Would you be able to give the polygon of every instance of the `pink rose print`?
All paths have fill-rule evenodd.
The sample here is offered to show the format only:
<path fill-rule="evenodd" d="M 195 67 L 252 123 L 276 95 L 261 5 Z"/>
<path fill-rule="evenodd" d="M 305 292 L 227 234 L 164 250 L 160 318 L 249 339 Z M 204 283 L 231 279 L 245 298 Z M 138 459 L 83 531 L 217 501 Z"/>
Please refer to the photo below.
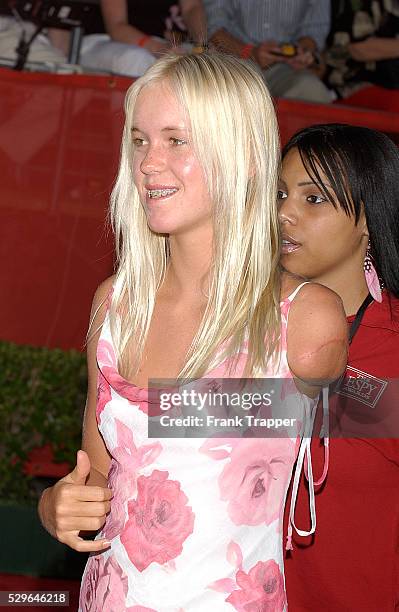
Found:
<path fill-rule="evenodd" d="M 278 565 L 273 559 L 266 562 L 260 561 L 246 573 L 240 569 L 236 575 L 236 581 L 238 589 L 232 592 L 225 600 L 229 603 L 239 612 L 282 612 L 286 604 L 284 588 L 284 581 Z"/>
<path fill-rule="evenodd" d="M 102 366 L 106 366 L 116 368 L 117 364 L 117 360 L 116 357 L 115 352 L 111 343 L 101 337 L 98 342 L 97 349 L 97 359 L 98 363 Z"/>
<path fill-rule="evenodd" d="M 115 352 L 111 343 L 100 337 L 97 348 L 97 361 L 103 376 L 112 388 L 116 390 L 120 395 L 138 406 L 141 411 L 147 414 L 148 393 L 146 389 L 142 389 L 137 387 L 126 380 L 119 374 L 117 360 Z"/>
<path fill-rule="evenodd" d="M 288 438 L 243 438 L 239 439 L 208 439 L 201 448 L 202 452 L 217 460 L 230 458 L 219 477 L 219 487 L 221 500 L 228 502 L 227 511 L 232 522 L 237 525 L 250 525 L 269 524 L 278 518 L 281 502 L 284 498 L 291 472 L 291 466 L 295 458 L 295 444 Z M 231 447 L 230 453 L 225 447 Z"/>
<path fill-rule="evenodd" d="M 97 422 L 99 422 L 100 416 L 102 412 L 107 404 L 112 399 L 110 386 L 100 370 L 98 374 L 97 393 L 97 405 L 96 412 Z"/>
<path fill-rule="evenodd" d="M 243 555 L 240 546 L 232 540 L 227 549 L 227 560 L 238 570 L 234 580 L 230 578 L 221 579 L 207 587 L 222 593 L 230 593 L 225 601 L 229 603 L 239 612 L 282 612 L 286 604 L 283 576 L 277 563 L 272 559 L 265 562 L 260 561 L 246 573 L 242 568 Z"/>
<path fill-rule="evenodd" d="M 194 521 L 194 513 L 187 505 L 188 499 L 181 489 L 178 481 L 168 480 L 168 472 L 154 470 L 150 476 L 140 476 L 137 481 L 137 499 L 128 502 L 128 509 L 129 519 L 125 526 L 120 539 L 131 561 L 138 570 L 142 572 L 153 562 L 163 564 L 177 557 L 182 551 L 183 543 L 193 531 Z"/>
<path fill-rule="evenodd" d="M 112 344 L 103 338 L 100 338 L 97 346 L 97 360 L 100 370 L 100 376 L 99 381 L 102 380 L 109 386 L 114 386 L 116 378 L 120 378 L 117 369 L 117 359 Z M 97 410 L 99 416 L 99 407 Z"/>
<path fill-rule="evenodd" d="M 114 493 L 111 503 L 111 508 L 106 520 L 101 536 L 110 540 L 120 534 L 123 528 L 126 519 L 126 515 L 124 505 L 129 497 L 134 494 L 133 487 L 135 480 L 135 475 L 133 472 L 130 476 L 131 480 L 127 482 L 127 486 L 122 486 L 122 481 L 127 481 L 126 473 L 116 461 L 112 460 L 108 476 L 108 485 Z"/>
<path fill-rule="evenodd" d="M 109 487 L 113 490 L 114 495 L 111 501 L 111 510 L 107 517 L 106 523 L 103 530 L 103 537 L 110 539 L 115 537 L 121 533 L 126 519 L 126 514 L 125 503 L 137 494 L 137 487 L 136 483 L 138 470 L 154 462 L 162 451 L 162 445 L 158 442 L 136 448 L 134 443 L 132 431 L 122 422 L 115 418 L 115 423 L 117 435 L 117 445 L 112 451 L 112 460 L 108 478 Z"/>
<path fill-rule="evenodd" d="M 82 581 L 79 600 L 79 610 L 90 612 L 95 611 L 97 604 L 96 600 L 97 596 L 100 596 L 99 579 L 103 574 L 104 568 L 104 561 L 102 556 L 91 556 L 87 563 L 86 572 Z"/>
<path fill-rule="evenodd" d="M 103 609 L 109 612 L 121 612 L 121 610 L 126 610 L 126 612 L 155 612 L 157 611 L 141 606 L 126 607 L 126 597 L 128 589 L 128 578 L 112 556 L 104 563 L 104 559 L 102 555 L 91 556 L 88 562 L 87 570 L 81 587 L 79 603 L 79 609 L 83 612 L 98 612 Z"/>
<path fill-rule="evenodd" d="M 119 389 L 122 380 L 127 385 L 128 383 L 119 375 L 116 355 L 113 347 L 111 343 L 100 337 L 97 347 L 97 361 L 104 377 L 109 383 L 112 386 Z"/>

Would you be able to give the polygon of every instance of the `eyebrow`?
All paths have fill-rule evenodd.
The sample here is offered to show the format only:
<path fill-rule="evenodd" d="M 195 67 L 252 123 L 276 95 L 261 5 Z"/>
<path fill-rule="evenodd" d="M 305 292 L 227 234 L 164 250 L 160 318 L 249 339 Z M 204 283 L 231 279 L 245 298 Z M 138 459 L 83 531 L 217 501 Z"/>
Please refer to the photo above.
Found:
<path fill-rule="evenodd" d="M 331 185 L 328 183 L 322 183 L 318 181 L 313 181 L 312 180 L 308 181 L 300 182 L 296 185 L 301 186 L 306 186 L 310 185 L 321 186 L 326 186 L 331 188 Z"/>
<path fill-rule="evenodd" d="M 164 128 L 162 128 L 161 132 L 176 131 L 187 131 L 187 128 L 183 127 L 173 126 L 168 126 Z M 132 132 L 144 132 L 141 130 L 135 126 L 134 125 L 131 129 Z"/>

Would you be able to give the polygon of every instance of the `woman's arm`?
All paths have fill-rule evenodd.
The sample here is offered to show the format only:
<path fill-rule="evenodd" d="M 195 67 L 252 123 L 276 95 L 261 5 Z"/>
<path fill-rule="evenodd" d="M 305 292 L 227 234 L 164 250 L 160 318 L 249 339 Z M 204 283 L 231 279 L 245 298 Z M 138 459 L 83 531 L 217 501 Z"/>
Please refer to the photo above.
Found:
<path fill-rule="evenodd" d="M 361 62 L 376 61 L 399 58 L 399 38 L 387 38 L 371 37 L 363 41 L 349 44 L 349 51 L 353 59 Z"/>
<path fill-rule="evenodd" d="M 180 0 L 180 6 L 183 19 L 189 33 L 191 40 L 196 43 L 201 44 L 205 43 L 207 34 L 206 18 L 202 0 Z"/>
<path fill-rule="evenodd" d="M 302 390 L 309 395 L 316 395 L 322 387 L 327 385 L 336 380 L 343 372 L 347 363 L 348 345 L 348 326 L 341 300 L 334 292 L 323 286 L 313 283 L 304 286 L 293 301 L 289 313 L 289 321 L 287 333 L 287 360 L 292 373 L 299 382 Z"/>
<path fill-rule="evenodd" d="M 109 545 L 103 540 L 83 540 L 80 536 L 80 532 L 96 532 L 104 525 L 106 515 L 109 511 L 112 492 L 107 486 L 107 477 L 110 465 L 110 458 L 98 429 L 96 419 L 97 376 L 96 352 L 100 329 L 105 315 L 106 307 L 105 302 L 113 280 L 108 278 L 97 290 L 93 300 L 90 332 L 95 331 L 89 339 L 87 347 L 88 377 L 88 391 L 83 426 L 82 451 L 78 451 L 76 465 L 73 471 L 43 492 L 38 506 L 39 516 L 44 527 L 58 540 L 79 551 L 100 551 Z"/>
<path fill-rule="evenodd" d="M 70 41 L 70 35 L 71 37 L 70 31 L 57 28 L 48 28 L 48 37 L 52 45 L 58 49 L 67 57 L 69 53 Z"/>
<path fill-rule="evenodd" d="M 91 464 L 91 469 L 89 478 L 87 482 L 88 485 L 106 482 L 110 465 L 110 457 L 107 451 L 102 437 L 99 431 L 96 418 L 97 392 L 97 379 L 98 375 L 97 358 L 97 346 L 107 307 L 106 302 L 112 286 L 113 278 L 112 276 L 100 285 L 94 296 L 90 319 L 91 322 L 88 334 L 87 352 L 88 372 L 88 393 L 83 422 L 82 437 L 82 449 L 88 454 Z"/>
<path fill-rule="evenodd" d="M 170 45 L 166 42 L 162 42 L 151 37 L 146 38 L 147 34 L 128 22 L 128 17 L 127 0 L 101 0 L 101 8 L 106 29 L 113 41 L 124 43 L 138 45 L 152 53 L 163 52 L 170 49 Z"/>

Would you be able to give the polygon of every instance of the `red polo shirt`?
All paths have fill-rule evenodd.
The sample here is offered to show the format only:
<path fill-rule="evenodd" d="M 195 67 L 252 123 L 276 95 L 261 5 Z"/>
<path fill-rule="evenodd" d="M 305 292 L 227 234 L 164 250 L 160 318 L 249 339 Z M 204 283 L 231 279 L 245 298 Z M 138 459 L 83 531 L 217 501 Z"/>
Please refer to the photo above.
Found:
<path fill-rule="evenodd" d="M 315 536 L 304 538 L 294 534 L 293 539 L 294 550 L 286 553 L 285 566 L 289 612 L 390 612 L 399 609 L 399 341 L 399 299 L 388 299 L 385 291 L 383 303 L 372 302 L 366 310 L 363 319 L 350 347 L 348 366 L 341 397 L 354 412 L 354 419 L 347 415 L 345 408 L 341 413 L 347 425 L 364 438 L 331 438 L 329 471 L 325 483 L 316 489 L 316 508 L 317 524 Z M 310 523 L 307 485 L 301 480 L 294 521 L 299 528 L 308 529 Z M 319 439 L 312 442 L 312 461 L 315 480 L 322 474 L 324 455 Z M 382 414 L 377 431 L 388 437 L 370 437 L 369 433 L 377 414 Z M 285 519 L 285 534 L 289 507 L 288 500 Z M 350 324 L 355 317 L 348 317 Z"/>

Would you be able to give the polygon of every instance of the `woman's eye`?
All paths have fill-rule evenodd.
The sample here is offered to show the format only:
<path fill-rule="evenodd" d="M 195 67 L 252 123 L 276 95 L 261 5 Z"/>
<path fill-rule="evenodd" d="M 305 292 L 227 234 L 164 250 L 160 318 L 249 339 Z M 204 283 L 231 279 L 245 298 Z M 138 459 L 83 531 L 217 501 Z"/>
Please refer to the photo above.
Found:
<path fill-rule="evenodd" d="M 320 204 L 326 201 L 326 198 L 320 195 L 309 195 L 306 200 L 312 204 Z"/>
<path fill-rule="evenodd" d="M 280 200 L 287 198 L 287 193 L 282 190 L 278 190 L 277 195 L 277 199 Z"/>
<path fill-rule="evenodd" d="M 187 144 L 187 141 L 183 139 L 180 139 L 175 137 L 171 137 L 169 140 L 171 144 L 175 146 L 179 146 Z"/>
<path fill-rule="evenodd" d="M 139 147 L 143 146 L 144 142 L 144 139 L 136 137 L 137 138 L 133 138 L 133 146 L 135 147 Z"/>

